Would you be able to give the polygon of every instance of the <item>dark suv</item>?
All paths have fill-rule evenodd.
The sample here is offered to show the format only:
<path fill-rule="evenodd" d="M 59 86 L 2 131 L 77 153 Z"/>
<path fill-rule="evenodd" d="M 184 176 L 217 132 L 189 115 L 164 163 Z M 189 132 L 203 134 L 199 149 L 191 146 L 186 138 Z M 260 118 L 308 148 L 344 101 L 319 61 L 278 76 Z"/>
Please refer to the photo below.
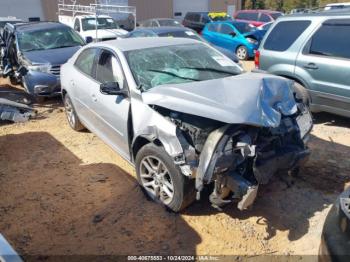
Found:
<path fill-rule="evenodd" d="M 37 22 L 33 23 L 23 23 L 14 25 L 10 24 L 6 24 L 1 38 L 2 40 L 1 70 L 4 77 L 9 77 L 12 84 L 22 84 L 27 92 L 38 97 L 52 96 L 60 93 L 60 68 L 81 46 L 86 45 L 84 41 L 74 30 L 67 26 L 60 23 L 52 22 Z"/>
<path fill-rule="evenodd" d="M 203 30 L 206 24 L 210 22 L 215 21 L 232 20 L 231 16 L 225 15 L 215 15 L 218 13 L 202 12 L 188 12 L 185 17 L 183 21 L 183 25 L 194 30 L 199 33 Z M 213 16 L 210 15 L 213 14 Z"/>

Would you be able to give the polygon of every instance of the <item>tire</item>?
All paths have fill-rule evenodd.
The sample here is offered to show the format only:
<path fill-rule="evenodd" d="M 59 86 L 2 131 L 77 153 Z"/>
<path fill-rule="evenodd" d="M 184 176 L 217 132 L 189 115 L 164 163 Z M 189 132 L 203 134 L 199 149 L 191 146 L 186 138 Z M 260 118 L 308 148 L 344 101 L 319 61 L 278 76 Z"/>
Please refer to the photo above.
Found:
<path fill-rule="evenodd" d="M 296 99 L 301 101 L 308 107 L 310 107 L 311 101 L 311 99 L 306 88 L 300 84 L 296 82 L 295 82 L 293 87 L 294 89 Z"/>
<path fill-rule="evenodd" d="M 146 196 L 154 201 L 163 205 L 168 209 L 174 212 L 178 212 L 182 210 L 192 203 L 195 199 L 195 190 L 194 181 L 184 176 L 179 167 L 175 165 L 173 160 L 162 147 L 151 143 L 142 147 L 137 154 L 135 163 L 136 165 L 136 170 L 138 181 L 142 189 Z"/>
<path fill-rule="evenodd" d="M 248 49 L 244 46 L 240 45 L 242 46 L 239 46 L 236 50 L 236 56 L 241 60 L 247 60 L 248 58 Z"/>
<path fill-rule="evenodd" d="M 67 93 L 64 97 L 64 104 L 67 120 L 71 128 L 76 131 L 80 131 L 85 129 L 84 125 L 81 123 L 75 110 L 71 100 L 68 94 Z"/>

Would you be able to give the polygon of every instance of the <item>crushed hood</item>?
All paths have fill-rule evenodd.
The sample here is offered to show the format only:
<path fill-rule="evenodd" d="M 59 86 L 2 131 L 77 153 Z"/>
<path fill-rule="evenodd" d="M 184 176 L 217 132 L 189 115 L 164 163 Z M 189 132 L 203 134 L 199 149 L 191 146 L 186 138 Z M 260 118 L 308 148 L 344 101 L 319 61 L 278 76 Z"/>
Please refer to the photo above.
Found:
<path fill-rule="evenodd" d="M 147 91 L 142 94 L 143 100 L 147 105 L 155 105 L 172 110 L 180 112 L 199 116 L 219 121 L 230 124 L 245 124 L 257 126 L 272 127 L 276 127 L 280 125 L 281 115 L 291 115 L 297 112 L 297 107 L 291 88 L 292 82 L 283 78 L 266 74 L 250 73 L 245 74 L 219 79 L 205 81 L 180 84 L 173 84 L 157 86 Z"/>

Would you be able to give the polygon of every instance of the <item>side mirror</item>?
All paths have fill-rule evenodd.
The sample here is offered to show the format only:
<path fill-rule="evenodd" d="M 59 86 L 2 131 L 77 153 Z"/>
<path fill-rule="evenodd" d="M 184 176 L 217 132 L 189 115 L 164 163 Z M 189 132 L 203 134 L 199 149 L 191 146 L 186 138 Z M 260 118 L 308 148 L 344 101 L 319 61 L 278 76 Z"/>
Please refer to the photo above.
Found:
<path fill-rule="evenodd" d="M 236 37 L 236 33 L 235 32 L 232 32 L 228 34 L 232 36 L 232 37 Z"/>
<path fill-rule="evenodd" d="M 128 92 L 124 89 L 120 89 L 120 87 L 118 83 L 116 82 L 109 82 L 105 83 L 102 83 L 100 86 L 100 92 L 105 95 L 120 95 L 126 97 L 128 96 Z"/>
<path fill-rule="evenodd" d="M 88 44 L 92 42 L 93 42 L 93 38 L 91 36 L 87 36 L 85 39 L 86 43 Z"/>

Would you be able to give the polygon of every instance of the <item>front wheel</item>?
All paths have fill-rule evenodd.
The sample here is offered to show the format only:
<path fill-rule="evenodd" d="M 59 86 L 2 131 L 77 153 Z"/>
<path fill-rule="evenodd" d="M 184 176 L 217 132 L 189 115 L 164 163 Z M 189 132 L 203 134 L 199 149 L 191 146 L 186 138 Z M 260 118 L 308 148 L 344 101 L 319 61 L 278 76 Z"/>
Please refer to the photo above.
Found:
<path fill-rule="evenodd" d="M 164 148 L 151 143 L 141 148 L 136 157 L 136 170 L 138 181 L 146 195 L 153 200 L 165 206 L 175 212 L 179 212 L 193 202 L 195 198 L 195 193 L 194 180 L 191 180 L 183 175 L 178 167 L 174 163 L 172 158 L 167 153 Z"/>
<path fill-rule="evenodd" d="M 236 56 L 241 60 L 247 60 L 248 58 L 248 49 L 244 46 L 239 46 L 236 51 Z"/>
<path fill-rule="evenodd" d="M 64 105 L 67 119 L 70 126 L 73 130 L 78 131 L 84 130 L 85 128 L 81 122 L 80 121 L 74 108 L 71 100 L 68 94 L 67 93 L 64 97 Z"/>

